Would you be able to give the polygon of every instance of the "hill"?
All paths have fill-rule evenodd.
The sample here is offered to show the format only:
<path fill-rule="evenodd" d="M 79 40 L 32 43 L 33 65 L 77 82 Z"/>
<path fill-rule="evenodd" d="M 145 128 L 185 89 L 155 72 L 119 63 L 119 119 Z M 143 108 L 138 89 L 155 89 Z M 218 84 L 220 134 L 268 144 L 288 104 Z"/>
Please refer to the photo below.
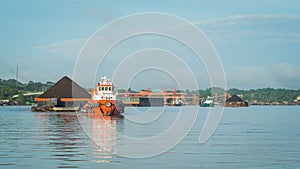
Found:
<path fill-rule="evenodd" d="M 46 91 L 48 89 L 55 83 L 51 82 L 45 82 L 47 83 L 35 82 L 31 81 L 26 84 L 27 83 L 22 83 L 15 80 L 16 79 L 12 79 L 6 80 L 0 79 L 0 100 L 12 100 L 12 97 L 15 95 L 20 95 L 16 100 L 18 104 L 22 104 L 31 103 L 33 102 L 33 97 L 27 97 L 25 98 L 22 96 L 21 95 L 25 93 L 38 92 Z"/>

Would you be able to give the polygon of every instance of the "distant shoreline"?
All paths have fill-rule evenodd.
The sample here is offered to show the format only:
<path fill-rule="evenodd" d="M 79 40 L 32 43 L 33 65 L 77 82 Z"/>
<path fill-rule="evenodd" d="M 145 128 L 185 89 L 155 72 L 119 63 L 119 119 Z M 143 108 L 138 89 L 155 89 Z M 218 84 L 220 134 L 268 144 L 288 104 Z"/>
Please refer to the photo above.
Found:
<path fill-rule="evenodd" d="M 280 104 L 282 105 L 250 105 L 247 107 L 289 107 L 300 106 L 300 104 L 288 105 Z M 33 105 L 0 105 L 0 107 L 4 108 L 5 107 L 29 107 L 29 108 Z M 215 106 L 218 107 L 231 108 L 235 109 L 233 108 L 248 108 L 246 107 L 231 107 L 219 106 Z M 197 106 L 201 107 L 202 106 L 196 105 L 183 105 L 186 106 Z M 166 107 L 175 107 L 173 106 L 163 106 Z M 181 107 L 183 106 L 179 106 L 177 107 Z M 209 107 L 205 107 L 203 108 L 207 108 Z"/>
<path fill-rule="evenodd" d="M 222 97 L 224 94 L 237 95 L 241 98 L 249 103 L 249 105 L 267 106 L 272 105 L 276 106 L 281 105 L 300 105 L 300 89 L 286 89 L 282 88 L 280 89 L 268 88 L 264 88 L 244 90 L 240 89 L 232 88 L 227 90 L 217 87 L 211 87 L 211 88 L 195 90 L 183 89 L 174 91 L 184 93 L 187 98 L 205 98 L 209 96 L 214 98 L 218 98 L 217 102 L 218 100 L 221 104 L 223 102 Z M 44 83 L 31 81 L 27 83 L 22 83 L 14 79 L 4 80 L 0 78 L 0 106 L 4 104 L 7 105 L 30 105 L 34 103 L 34 97 L 38 97 L 38 95 L 24 96 L 24 94 L 29 93 L 35 94 L 40 92 L 44 92 L 56 83 L 52 82 L 48 82 Z M 137 93 L 140 91 L 134 91 L 133 89 L 118 89 L 117 91 L 120 93 L 126 93 L 126 91 L 130 90 L 131 93 Z M 187 102 L 192 100 L 185 99 Z M 90 91 L 88 88 L 86 91 Z M 144 89 L 139 90 L 143 91 Z"/>

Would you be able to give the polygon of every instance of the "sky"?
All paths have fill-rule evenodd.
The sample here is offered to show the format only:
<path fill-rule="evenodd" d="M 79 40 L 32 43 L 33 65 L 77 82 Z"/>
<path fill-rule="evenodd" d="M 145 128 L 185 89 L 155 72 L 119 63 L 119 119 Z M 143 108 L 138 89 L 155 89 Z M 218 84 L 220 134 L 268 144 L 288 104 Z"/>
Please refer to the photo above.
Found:
<path fill-rule="evenodd" d="M 244 89 L 269 87 L 299 89 L 300 85 L 300 29 L 300 1 L 294 0 L 235 0 L 219 1 L 183 0 L 147 1 L 143 0 L 95 1 L 72 0 L 57 1 L 53 0 L 45 1 L 29 0 L 25 1 L 17 0 L 0 0 L 0 20 L 1 24 L 0 31 L 0 79 L 7 79 L 16 78 L 16 65 L 19 69 L 19 81 L 27 83 L 28 81 L 55 82 L 65 75 L 72 77 L 80 52 L 89 38 L 102 28 L 119 18 L 138 13 L 151 12 L 163 13 L 178 17 L 188 21 L 200 29 L 213 45 L 220 59 L 224 71 L 226 82 L 226 88 L 239 88 Z M 193 53 L 177 41 L 168 38 L 152 35 L 146 35 L 139 37 L 131 38 L 117 45 L 106 57 L 95 72 L 94 79 L 88 82 L 84 77 L 77 82 L 85 87 L 89 87 L 103 75 L 118 77 L 117 68 L 120 63 L 126 63 L 127 67 L 123 65 L 123 73 L 135 66 L 123 59 L 129 56 L 140 58 L 133 64 L 140 65 L 145 62 L 150 64 L 152 59 L 159 59 L 146 53 L 140 52 L 143 56 L 137 56 L 132 54 L 143 49 L 157 48 L 172 52 L 181 59 L 192 73 L 198 84 L 198 88 L 207 88 L 211 86 L 210 75 L 203 62 L 194 59 Z M 175 70 L 171 67 L 179 63 L 170 59 L 162 63 L 164 69 L 156 69 L 138 70 L 133 77 L 119 76 L 119 79 L 115 79 L 117 87 L 122 88 L 130 87 L 135 89 L 150 88 L 156 89 L 179 87 L 178 81 L 185 81 L 181 88 L 192 88 L 192 80 L 183 78 L 187 77 L 182 69 Z M 131 79 L 129 84 L 120 82 L 122 78 Z M 168 52 L 159 52 L 164 56 L 169 57 Z M 163 70 L 174 70 L 173 75 Z"/>

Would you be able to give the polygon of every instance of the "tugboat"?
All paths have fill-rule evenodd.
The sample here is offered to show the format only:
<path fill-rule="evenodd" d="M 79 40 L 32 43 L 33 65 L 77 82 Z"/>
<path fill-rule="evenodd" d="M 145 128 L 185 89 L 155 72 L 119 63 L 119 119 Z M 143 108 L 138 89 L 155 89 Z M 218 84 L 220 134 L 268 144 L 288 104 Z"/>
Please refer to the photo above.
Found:
<path fill-rule="evenodd" d="M 111 80 L 104 76 L 105 77 L 102 77 L 100 82 L 97 83 L 96 89 L 92 89 L 92 97 L 88 104 L 84 105 L 82 109 L 82 112 L 86 112 L 93 115 L 100 116 L 115 116 L 124 117 L 121 115 L 124 111 L 124 104 L 120 101 L 117 100 L 117 92 L 113 90 L 115 89 Z"/>

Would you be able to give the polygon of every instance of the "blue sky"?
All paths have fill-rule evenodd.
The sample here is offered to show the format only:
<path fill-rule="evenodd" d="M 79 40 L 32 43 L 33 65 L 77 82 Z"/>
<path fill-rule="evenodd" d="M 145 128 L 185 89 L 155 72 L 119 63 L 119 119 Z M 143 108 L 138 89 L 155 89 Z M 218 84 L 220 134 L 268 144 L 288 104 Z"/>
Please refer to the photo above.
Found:
<path fill-rule="evenodd" d="M 42 1 L 0 0 L 0 7 L 0 43 L 1 47 L 0 54 L 0 79 L 15 78 L 16 66 L 19 65 L 19 80 L 23 82 L 34 81 L 56 81 L 64 75 L 72 76 L 76 59 L 80 50 L 87 39 L 96 31 L 113 20 L 123 16 L 141 12 L 159 12 L 168 13 L 185 19 L 193 23 L 206 34 L 216 48 L 224 67 L 228 88 L 236 87 L 245 89 L 266 87 L 285 88 L 300 88 L 300 47 L 300 1 L 270 0 L 258 0 L 198 1 L 194 0 L 186 1 L 181 0 L 153 1 L 134 0 L 130 1 L 85 1 L 79 0 L 67 1 Z M 148 72 L 143 76 L 137 77 L 132 85 L 136 88 L 143 88 L 147 87 L 158 88 L 164 86 L 171 87 L 172 83 L 168 84 L 163 82 L 156 84 L 154 78 L 147 83 L 142 79 L 152 74 Z M 206 73 L 199 63 L 189 62 L 188 66 L 195 70 L 201 88 L 209 87 Z M 172 50 L 171 44 L 166 40 L 161 46 Z M 155 44 L 155 38 L 150 39 L 145 46 L 151 47 L 151 43 Z M 114 58 L 113 53 L 108 57 Z M 161 73 L 162 78 L 168 79 Z M 127 87 L 120 84 L 119 87 Z M 158 72 L 153 71 L 152 75 Z"/>

